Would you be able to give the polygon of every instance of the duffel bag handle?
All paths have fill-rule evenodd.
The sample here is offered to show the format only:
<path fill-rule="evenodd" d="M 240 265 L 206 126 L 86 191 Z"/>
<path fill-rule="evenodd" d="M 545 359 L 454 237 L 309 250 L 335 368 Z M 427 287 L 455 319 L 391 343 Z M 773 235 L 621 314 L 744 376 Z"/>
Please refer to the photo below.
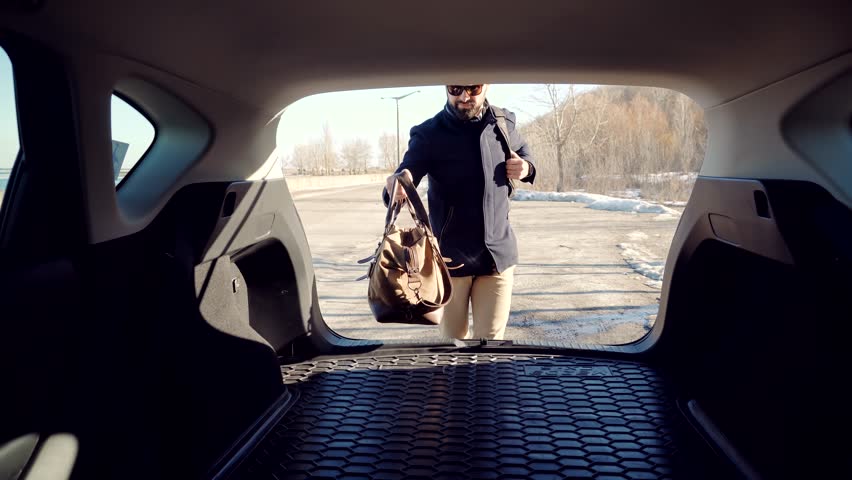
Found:
<path fill-rule="evenodd" d="M 406 194 L 410 207 L 414 207 L 412 213 L 416 220 L 426 231 L 429 236 L 433 236 L 428 214 L 416 188 L 410 179 L 402 173 L 396 173 L 392 192 L 396 192 L 397 183 L 401 185 Z M 390 209 L 389 215 L 385 222 L 390 219 Z"/>

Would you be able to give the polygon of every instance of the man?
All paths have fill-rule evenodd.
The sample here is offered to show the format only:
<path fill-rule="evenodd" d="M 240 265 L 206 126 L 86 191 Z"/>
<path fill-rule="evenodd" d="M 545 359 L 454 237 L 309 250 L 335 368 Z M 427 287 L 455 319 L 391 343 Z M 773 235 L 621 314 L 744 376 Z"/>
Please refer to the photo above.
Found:
<path fill-rule="evenodd" d="M 473 339 L 503 339 L 510 309 L 514 267 L 518 260 L 517 240 L 509 223 L 510 179 L 533 183 L 536 171 L 530 160 L 529 149 L 515 128 L 515 116 L 510 112 L 505 112 L 511 147 L 509 159 L 500 139 L 495 115 L 486 98 L 489 85 L 484 85 L 447 86 L 447 102 L 444 109 L 432 118 L 411 129 L 409 148 L 397 172 L 407 174 L 416 186 L 425 175 L 429 175 L 428 199 L 431 225 L 438 240 L 442 255 L 453 260 L 449 264 L 453 285 L 453 298 L 445 308 L 441 325 L 442 332 L 450 338 L 467 338 L 469 302 L 473 312 Z M 388 193 L 393 187 L 393 176 L 389 176 L 384 193 L 385 204 L 389 201 Z M 395 202 L 406 197 L 400 186 L 395 193 Z"/>

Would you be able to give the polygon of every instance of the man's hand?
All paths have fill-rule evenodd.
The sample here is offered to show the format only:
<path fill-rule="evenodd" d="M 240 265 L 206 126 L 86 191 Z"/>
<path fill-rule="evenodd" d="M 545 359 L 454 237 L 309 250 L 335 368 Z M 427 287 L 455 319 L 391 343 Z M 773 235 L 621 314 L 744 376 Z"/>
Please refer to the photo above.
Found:
<path fill-rule="evenodd" d="M 529 175 L 530 170 L 528 162 L 519 157 L 516 152 L 511 152 L 512 157 L 506 160 L 506 169 L 508 178 L 518 180 L 525 178 Z"/>
<path fill-rule="evenodd" d="M 401 184 L 397 184 L 397 190 L 393 198 L 391 203 L 395 203 L 407 198 L 407 196 Z M 386 188 L 389 194 L 392 190 L 395 179 L 393 174 L 387 178 L 386 183 Z M 406 176 L 409 180 L 413 182 L 413 178 L 409 170 L 405 169 L 399 172 Z"/>

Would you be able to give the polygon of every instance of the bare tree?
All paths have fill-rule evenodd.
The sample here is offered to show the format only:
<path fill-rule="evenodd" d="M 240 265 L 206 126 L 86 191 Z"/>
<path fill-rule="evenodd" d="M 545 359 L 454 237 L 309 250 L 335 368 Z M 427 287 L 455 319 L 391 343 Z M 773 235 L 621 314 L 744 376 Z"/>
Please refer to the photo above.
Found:
<path fill-rule="evenodd" d="M 396 135 L 392 134 L 384 133 L 379 137 L 379 148 L 383 167 L 389 170 L 394 170 L 396 166 L 395 150 L 397 145 Z"/>
<path fill-rule="evenodd" d="M 338 159 L 334 147 L 333 140 L 329 123 L 325 122 L 323 126 L 321 141 L 323 160 L 322 164 L 324 170 L 324 174 L 328 175 L 332 174 L 338 163 Z"/>
<path fill-rule="evenodd" d="M 309 157 L 306 153 L 306 145 L 295 145 L 290 156 L 290 165 L 297 170 L 298 174 L 303 174 L 307 172 L 310 167 L 310 162 Z"/>
<path fill-rule="evenodd" d="M 677 137 L 677 145 L 679 149 L 680 171 L 684 172 L 697 171 L 700 167 L 704 155 L 707 138 L 707 132 L 703 116 L 703 111 L 690 99 L 681 93 L 676 93 L 673 110 L 673 129 Z"/>
<path fill-rule="evenodd" d="M 371 147 L 369 143 L 363 139 L 359 138 L 348 142 L 343 146 L 341 152 L 344 164 L 348 168 L 350 173 L 354 173 L 363 168 L 365 173 L 367 170 L 367 163 L 371 155 Z"/>
<path fill-rule="evenodd" d="M 579 112 L 577 104 L 577 97 L 574 85 L 568 85 L 565 92 L 557 85 L 545 83 L 543 97 L 538 98 L 537 101 L 546 105 L 549 110 L 547 118 L 537 124 L 540 134 L 548 147 L 554 154 L 558 175 L 556 186 L 557 193 L 565 190 L 566 168 L 565 160 L 566 146 L 571 138 Z"/>
<path fill-rule="evenodd" d="M 320 174 L 324 168 L 324 158 L 323 145 L 318 141 L 314 141 L 306 144 L 301 144 L 294 147 L 292 155 L 292 164 L 302 173 Z"/>
<path fill-rule="evenodd" d="M 592 149 L 598 143 L 602 141 L 601 135 L 602 129 L 607 123 L 606 113 L 610 103 L 606 90 L 601 90 L 598 94 L 593 96 L 593 100 L 594 104 L 590 106 L 592 129 L 585 142 L 585 148 L 588 150 Z"/>

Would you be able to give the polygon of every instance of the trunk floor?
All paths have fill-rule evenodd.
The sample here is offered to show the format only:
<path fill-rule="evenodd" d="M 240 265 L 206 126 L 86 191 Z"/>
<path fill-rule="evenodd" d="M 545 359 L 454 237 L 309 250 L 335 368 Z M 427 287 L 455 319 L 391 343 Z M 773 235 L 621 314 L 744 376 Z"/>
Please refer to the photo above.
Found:
<path fill-rule="evenodd" d="M 325 359 L 283 366 L 284 383 L 301 395 L 298 401 L 246 459 L 232 478 L 261 479 L 307 478 L 395 478 L 454 479 L 461 478 L 540 479 L 585 478 L 604 479 L 731 478 L 732 471 L 723 471 L 711 450 L 691 428 L 677 408 L 670 387 L 654 369 L 637 363 L 579 357 L 496 354 L 416 354 L 408 355 Z"/>

